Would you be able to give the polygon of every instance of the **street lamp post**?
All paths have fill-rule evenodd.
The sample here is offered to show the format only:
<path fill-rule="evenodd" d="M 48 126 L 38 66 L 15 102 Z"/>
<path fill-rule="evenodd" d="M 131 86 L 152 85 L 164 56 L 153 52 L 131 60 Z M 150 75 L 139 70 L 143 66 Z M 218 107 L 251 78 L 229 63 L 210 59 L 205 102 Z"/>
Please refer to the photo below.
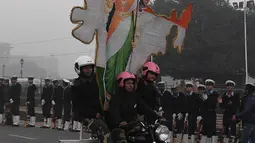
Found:
<path fill-rule="evenodd" d="M 23 76 L 23 69 L 24 59 L 21 59 L 20 62 L 21 68 L 20 73 L 22 79 Z"/>
<path fill-rule="evenodd" d="M 2 77 L 4 77 L 5 73 L 5 65 L 2 65 Z"/>
<path fill-rule="evenodd" d="M 244 44 L 245 50 L 245 79 L 246 81 L 244 82 L 248 82 L 248 61 L 247 56 L 248 58 L 247 51 L 247 23 L 246 25 L 247 19 L 246 20 L 247 12 L 247 0 L 244 0 L 244 42 L 245 46 Z"/>

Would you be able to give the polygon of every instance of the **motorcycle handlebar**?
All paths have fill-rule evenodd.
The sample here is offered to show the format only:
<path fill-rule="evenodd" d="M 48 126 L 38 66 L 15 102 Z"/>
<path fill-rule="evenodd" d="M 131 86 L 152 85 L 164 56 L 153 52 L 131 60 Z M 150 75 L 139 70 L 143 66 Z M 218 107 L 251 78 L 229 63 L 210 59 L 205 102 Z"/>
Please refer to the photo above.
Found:
<path fill-rule="evenodd" d="M 143 127 L 146 128 L 151 127 L 149 126 L 153 126 L 159 124 L 167 124 L 168 121 L 167 121 L 163 119 L 157 119 L 154 124 L 146 125 L 145 126 L 144 122 L 140 121 L 132 121 L 125 125 L 121 126 L 119 126 L 120 128 L 125 129 L 131 127 L 132 127 L 138 124 Z"/>

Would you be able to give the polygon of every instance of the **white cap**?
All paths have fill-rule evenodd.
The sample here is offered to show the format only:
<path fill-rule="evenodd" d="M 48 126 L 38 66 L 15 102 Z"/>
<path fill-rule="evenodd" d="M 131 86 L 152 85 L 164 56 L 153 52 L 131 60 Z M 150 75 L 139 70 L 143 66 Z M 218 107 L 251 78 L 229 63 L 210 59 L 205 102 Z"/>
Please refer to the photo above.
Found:
<path fill-rule="evenodd" d="M 166 82 L 165 81 L 161 81 L 156 84 L 166 84 Z"/>
<path fill-rule="evenodd" d="M 70 81 L 66 79 L 64 79 L 62 80 L 66 83 L 70 83 Z"/>
<path fill-rule="evenodd" d="M 237 84 L 235 82 L 231 80 L 227 80 L 225 83 L 225 85 L 232 84 L 235 86 Z"/>
<path fill-rule="evenodd" d="M 189 85 L 194 86 L 193 82 L 191 81 L 187 81 L 186 80 L 185 85 Z"/>
<path fill-rule="evenodd" d="M 206 79 L 205 81 L 206 85 L 208 83 L 213 83 L 214 86 L 215 82 L 215 81 L 211 79 Z"/>
<path fill-rule="evenodd" d="M 247 83 L 244 85 L 250 85 L 255 87 L 255 84 L 253 83 Z"/>
<path fill-rule="evenodd" d="M 51 78 L 47 77 L 43 80 L 51 80 L 49 79 Z"/>
<path fill-rule="evenodd" d="M 199 89 L 199 87 L 206 88 L 206 86 L 202 84 L 199 84 L 198 87 Z"/>
<path fill-rule="evenodd" d="M 15 75 L 14 74 L 11 78 L 12 79 L 14 79 L 17 78 L 15 79 L 19 78 Z"/>

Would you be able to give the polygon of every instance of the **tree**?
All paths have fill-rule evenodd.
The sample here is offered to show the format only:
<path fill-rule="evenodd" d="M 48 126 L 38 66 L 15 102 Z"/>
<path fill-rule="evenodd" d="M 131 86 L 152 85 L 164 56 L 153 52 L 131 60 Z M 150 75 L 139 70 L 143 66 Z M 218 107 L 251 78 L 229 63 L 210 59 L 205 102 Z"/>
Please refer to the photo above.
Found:
<path fill-rule="evenodd" d="M 155 11 L 161 14 L 169 14 L 172 9 L 176 9 L 179 14 L 189 3 L 193 3 L 193 12 L 191 21 L 186 34 L 184 50 L 181 54 L 178 54 L 176 50 L 171 47 L 170 43 L 166 55 L 157 57 L 156 60 L 159 64 L 162 70 L 162 75 L 169 75 L 178 78 L 188 78 L 192 77 L 215 78 L 227 80 L 225 78 L 241 78 L 236 75 L 242 75 L 244 68 L 244 43 L 243 12 L 234 10 L 225 0 L 164 0 L 155 0 L 153 7 Z M 255 68 L 252 64 L 255 59 L 255 39 L 254 41 L 255 33 L 255 28 L 253 25 L 255 22 L 255 18 L 254 14 L 248 14 L 247 18 L 248 36 L 248 46 L 249 74 L 255 75 Z M 171 42 L 173 36 L 168 37 L 168 42 Z"/>

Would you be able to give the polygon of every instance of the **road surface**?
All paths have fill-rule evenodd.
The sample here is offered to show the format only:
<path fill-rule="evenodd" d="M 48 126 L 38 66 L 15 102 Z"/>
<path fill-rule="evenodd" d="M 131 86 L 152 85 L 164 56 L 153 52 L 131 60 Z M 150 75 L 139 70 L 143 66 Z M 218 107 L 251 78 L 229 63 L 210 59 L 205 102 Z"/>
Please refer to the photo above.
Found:
<path fill-rule="evenodd" d="M 2 126 L 0 126 L 0 143 L 56 143 L 60 140 L 66 139 L 69 140 L 74 140 L 79 139 L 79 133 L 72 132 L 66 131 L 61 131 L 50 129 L 42 129 L 38 126 L 34 128 L 24 128 L 22 124 L 21 125 L 20 127 Z M 88 134 L 84 134 L 84 138 L 88 138 L 89 135 Z"/>

